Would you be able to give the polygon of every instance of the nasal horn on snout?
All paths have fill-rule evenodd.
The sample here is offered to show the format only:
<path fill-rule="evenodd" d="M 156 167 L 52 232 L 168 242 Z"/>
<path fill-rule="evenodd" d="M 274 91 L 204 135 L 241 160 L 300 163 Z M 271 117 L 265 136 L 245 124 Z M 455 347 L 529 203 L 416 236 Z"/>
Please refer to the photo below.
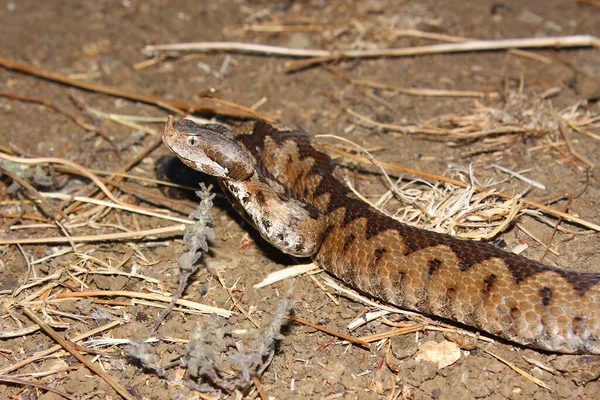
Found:
<path fill-rule="evenodd" d="M 173 116 L 169 116 L 163 134 L 163 140 L 167 147 L 177 155 L 183 163 L 197 170 L 225 179 L 240 181 L 246 180 L 254 174 L 255 166 L 255 161 L 233 138 L 231 131 L 224 126 L 216 124 L 206 124 L 200 125 L 190 120 L 186 119 L 174 122 Z"/>

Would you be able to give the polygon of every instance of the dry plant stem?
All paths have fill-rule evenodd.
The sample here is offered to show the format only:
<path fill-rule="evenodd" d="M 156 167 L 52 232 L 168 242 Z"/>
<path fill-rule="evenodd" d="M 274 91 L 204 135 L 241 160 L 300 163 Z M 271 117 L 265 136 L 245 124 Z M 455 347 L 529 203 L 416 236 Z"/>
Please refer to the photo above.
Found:
<path fill-rule="evenodd" d="M 16 244 L 16 245 L 21 253 L 26 263 L 27 267 L 27 272 L 25 276 L 24 282 L 26 283 L 29 279 L 32 273 L 34 274 L 34 278 L 37 278 L 37 273 L 33 270 L 31 262 L 27 254 L 21 245 L 22 244 Z M 20 287 L 16 287 L 11 297 L 15 298 Z"/>
<path fill-rule="evenodd" d="M 227 291 L 233 306 L 239 310 L 258 330 L 263 331 L 261 324 L 246 311 L 244 307 L 243 307 L 238 303 L 241 301 L 241 297 L 236 301 L 232 291 L 229 287 L 227 287 L 223 278 L 218 270 L 214 272 L 216 276 L 223 288 Z"/>
<path fill-rule="evenodd" d="M 123 173 L 127 171 L 140 162 L 147 154 L 151 152 L 163 143 L 161 137 L 157 137 L 152 140 L 150 144 L 141 151 L 131 160 L 118 170 L 118 173 Z M 73 212 L 82 204 L 77 202 L 70 205 L 65 211 L 68 214 Z M 118 183 L 122 182 L 123 177 L 112 175 L 107 178 Z M 97 193 L 98 188 L 95 188 L 88 193 L 88 197 L 92 196 Z"/>
<path fill-rule="evenodd" d="M 53 103 L 47 100 L 17 95 L 10 93 L 0 91 L 0 96 L 21 101 L 34 103 L 43 105 L 66 117 L 84 130 L 96 133 L 104 139 L 115 151 L 120 160 L 121 157 L 121 151 L 111 138 L 99 129 L 85 122 L 76 116 L 57 106 Z"/>
<path fill-rule="evenodd" d="M 290 72 L 317 64 L 348 58 L 402 57 L 435 54 L 460 53 L 465 52 L 533 48 L 559 48 L 582 47 L 600 47 L 600 39 L 590 35 L 577 35 L 575 36 L 532 38 L 489 40 L 477 40 L 460 43 L 447 43 L 424 46 L 391 49 L 343 51 L 339 52 L 329 52 L 329 56 L 320 52 L 311 59 L 286 63 L 285 70 Z"/>
<path fill-rule="evenodd" d="M 42 358 L 52 354 L 62 349 L 61 345 L 56 345 L 52 347 L 34 354 L 34 355 L 23 360 L 19 361 L 0 370 L 0 375 L 5 375 L 9 373 L 24 367 L 25 366 Z M 71 339 L 72 342 L 77 342 L 99 333 L 106 331 L 123 323 L 120 321 L 114 321 L 107 324 L 97 328 L 76 336 Z"/>
<path fill-rule="evenodd" d="M 75 236 L 71 236 L 70 238 L 62 237 L 47 237 L 33 238 L 11 239 L 4 239 L 0 238 L 0 245 L 13 244 L 29 245 L 34 244 L 67 243 L 71 241 L 75 243 L 80 242 L 90 242 L 113 241 L 127 239 L 152 240 L 154 235 L 169 234 L 173 234 L 184 231 L 187 225 L 179 224 L 162 228 L 151 229 L 142 231 L 95 235 Z"/>
<path fill-rule="evenodd" d="M 197 104 L 172 100 L 156 96 L 152 96 L 129 92 L 116 88 L 74 80 L 64 75 L 43 70 L 11 59 L 0 57 L 0 66 L 44 79 L 75 87 L 86 90 L 154 105 L 163 108 L 184 110 L 191 113 L 202 113 L 220 115 L 241 118 L 258 118 L 268 120 L 273 120 L 269 116 L 257 113 L 253 111 L 247 111 L 240 109 L 227 109 L 219 107 L 210 107 Z"/>
<path fill-rule="evenodd" d="M 0 158 L 17 163 L 28 164 L 56 163 L 66 165 L 79 171 L 88 178 L 92 180 L 105 195 L 114 202 L 123 206 L 130 207 L 142 210 L 151 211 L 142 207 L 135 206 L 122 201 L 115 197 L 110 191 L 102 182 L 101 180 L 82 166 L 71 161 L 59 158 L 50 157 L 30 158 L 20 158 L 0 153 Z"/>
<path fill-rule="evenodd" d="M 36 382 L 23 379 L 15 377 L 8 376 L 4 376 L 0 375 L 0 382 L 17 384 L 18 385 L 31 386 L 50 392 L 54 393 L 66 399 L 75 400 L 75 398 L 70 396 L 67 394 L 51 387 L 46 385 L 41 384 Z"/>
<path fill-rule="evenodd" d="M 540 258 L 540 262 L 544 262 L 544 259 L 548 253 L 549 252 L 551 251 L 553 239 L 563 219 L 562 217 L 559 217 L 554 226 L 551 234 L 546 244 L 545 245 L 546 249 L 544 253 Z M 564 208 L 564 213 L 567 213 L 572 201 L 572 198 L 569 196 L 567 200 L 567 203 Z"/>
<path fill-rule="evenodd" d="M 398 37 L 403 36 L 416 37 L 435 40 L 444 42 L 457 43 L 474 41 L 475 39 L 457 36 L 448 35 L 422 31 L 418 30 L 408 29 L 395 32 Z M 512 49 L 508 52 L 516 55 L 536 60 L 549 65 L 552 61 L 548 58 L 526 51 L 516 49 Z"/>
<path fill-rule="evenodd" d="M 156 194 L 124 183 L 116 182 L 116 180 L 111 180 L 100 178 L 105 185 L 120 189 L 122 192 L 141 196 L 146 202 L 153 203 L 146 200 L 152 200 L 164 203 L 177 205 L 179 207 L 169 207 L 171 211 L 174 211 L 181 214 L 187 214 L 180 208 L 194 208 L 186 200 L 180 200 Z M 107 171 L 103 171 L 90 169 L 89 171 L 97 175 L 110 175 L 114 176 L 118 175 L 124 178 L 145 182 L 150 182 L 159 185 L 169 186 L 191 191 L 194 191 L 198 189 L 182 185 L 133 175 L 112 173 Z M 75 175 L 84 176 L 81 172 L 68 168 L 56 167 L 55 170 Z M 47 222 L 50 220 L 41 217 L 27 216 L 23 216 L 22 219 L 34 219 Z M 77 196 L 76 198 L 89 198 L 85 197 Z M 94 201 L 100 201 L 102 200 L 91 199 Z M 104 202 L 110 205 L 111 203 Z M 3 215 L 0 212 L 0 217 Z"/>
<path fill-rule="evenodd" d="M 434 97 L 468 97 L 483 98 L 487 96 L 494 98 L 500 96 L 500 94 L 496 92 L 490 92 L 451 90 L 420 88 L 398 87 L 368 80 L 357 80 L 350 78 L 339 71 L 325 64 L 323 68 L 343 80 L 349 84 L 377 89 L 387 90 L 413 96 Z"/>
<path fill-rule="evenodd" d="M 357 338 L 337 332 L 331 330 L 320 326 L 298 317 L 294 316 L 288 316 L 287 319 L 297 322 L 315 329 L 330 335 L 341 339 L 353 344 L 365 347 L 369 347 L 369 343 L 361 339 Z"/>
<path fill-rule="evenodd" d="M 428 134 L 442 136 L 451 135 L 451 132 L 438 128 L 425 128 L 418 126 L 404 126 L 393 124 L 380 123 L 356 112 L 349 108 L 345 110 L 351 115 L 363 121 L 382 129 L 385 129 L 391 131 L 400 132 L 406 134 Z M 474 135 L 468 136 L 466 135 L 454 134 L 459 137 L 464 138 L 474 137 Z"/>
<path fill-rule="evenodd" d="M 594 163 L 588 160 L 576 151 L 573 147 L 569 139 L 568 138 L 563 125 L 560 120 L 556 117 L 557 124 L 561 135 L 568 149 L 570 154 L 577 159 L 586 164 L 588 168 L 592 168 L 595 166 Z"/>
<path fill-rule="evenodd" d="M 356 58 L 396 57 L 459 52 L 498 50 L 517 48 L 543 48 L 588 47 L 600 47 L 600 39 L 590 35 L 577 35 L 573 36 L 534 38 L 508 39 L 500 40 L 477 40 L 460 43 L 449 43 L 426 46 L 390 49 L 333 51 L 306 49 L 297 49 L 281 47 L 238 42 L 206 42 L 184 43 L 161 45 L 150 45 L 145 47 L 144 51 L 148 53 L 154 53 L 162 51 L 187 51 L 206 52 L 217 51 L 250 53 L 303 58 L 307 57 Z"/>
<path fill-rule="evenodd" d="M 500 96 L 497 92 L 492 92 L 488 93 L 479 91 L 446 90 L 441 89 L 419 88 L 399 87 L 366 80 L 351 80 L 350 83 L 360 86 L 364 86 L 372 88 L 393 91 L 407 95 L 415 96 L 434 97 L 468 97 L 483 98 L 487 96 L 494 97 Z"/>
<path fill-rule="evenodd" d="M 261 25 L 257 24 L 250 24 L 248 25 L 244 25 L 243 29 L 246 31 L 259 32 L 273 33 L 286 32 L 318 32 L 323 31 L 323 27 L 319 25 L 285 25 L 265 24 Z"/>
<path fill-rule="evenodd" d="M 111 377 L 81 354 L 71 342 L 62 338 L 59 334 L 46 324 L 29 309 L 25 307 L 23 309 L 23 313 L 29 318 L 43 329 L 45 333 L 49 335 L 53 340 L 57 342 L 67 351 L 81 362 L 89 369 L 100 377 L 118 393 L 122 398 L 129 400 L 135 400 L 135 398 L 128 392 L 116 381 Z"/>
<path fill-rule="evenodd" d="M 26 189 L 43 204 L 48 207 L 66 221 L 70 222 L 69 217 L 61 210 L 45 199 L 41 195 L 35 188 L 26 181 L 21 178 L 17 175 L 5 169 L 0 166 L 0 170 L 4 174 L 8 176 L 20 185 Z"/>
<path fill-rule="evenodd" d="M 154 294 L 133 292 L 131 291 L 85 291 L 83 292 L 61 293 L 56 295 L 55 300 L 89 297 L 122 297 L 139 298 L 163 302 L 170 302 L 173 297 Z M 227 310 L 183 299 L 178 299 L 175 304 L 179 305 L 203 312 L 218 315 L 222 317 L 229 318 L 233 313 Z M 38 302 L 30 302 L 27 304 L 35 304 Z M 50 304 L 54 300 L 47 300 Z"/>
<path fill-rule="evenodd" d="M 533 376 L 515 365 L 507 360 L 487 350 L 483 349 L 484 352 L 495 358 L 511 368 L 513 370 L 535 384 L 548 390 L 553 392 L 552 388 L 539 379 Z"/>
<path fill-rule="evenodd" d="M 568 221 L 588 228 L 600 232 L 600 225 L 595 224 L 545 205 L 534 201 L 524 199 L 523 203 L 529 207 L 536 208 L 543 212 L 557 217 L 561 217 Z M 461 181 L 422 171 L 408 168 L 395 164 L 383 162 L 378 162 L 382 167 L 393 170 L 447 183 L 465 188 L 471 186 Z M 364 157 L 358 156 L 338 149 L 330 145 L 321 143 L 320 145 L 329 151 L 356 161 L 367 164 L 373 164 L 370 160 Z M 512 195 L 500 192 L 497 192 L 493 195 L 507 199 L 513 199 Z M 479 186 L 473 186 L 478 192 L 485 192 L 490 190 Z"/>
<path fill-rule="evenodd" d="M 279 270 L 269 274 L 260 282 L 254 285 L 254 289 L 258 289 L 272 284 L 280 281 L 286 279 L 298 276 L 319 269 L 313 262 L 308 264 L 304 264 L 296 265 Z"/>
<path fill-rule="evenodd" d="M 9 148 L 4 146 L 0 145 L 0 152 L 5 153 L 11 155 L 15 155 L 15 150 Z"/>
<path fill-rule="evenodd" d="M 380 310 L 385 311 L 392 313 L 395 313 L 415 318 L 425 319 L 424 315 L 416 312 L 405 310 L 400 309 L 392 306 L 387 305 L 383 303 L 374 301 L 365 297 L 350 289 L 345 288 L 341 286 L 329 278 L 326 278 L 324 282 L 326 285 L 354 300 L 359 301 L 372 307 L 374 307 Z"/>
<path fill-rule="evenodd" d="M 91 107 L 85 105 L 84 111 L 93 115 L 100 118 L 105 119 L 109 121 L 114 122 L 126 127 L 130 128 L 134 130 L 138 130 L 149 135 L 155 136 L 159 133 L 157 130 L 141 124 L 134 121 L 119 114 L 107 113 Z M 166 121 L 166 116 L 156 121 L 144 121 L 150 123 L 162 123 Z M 181 111 L 175 110 L 172 112 L 179 116 L 183 116 L 188 115 Z"/>
<path fill-rule="evenodd" d="M 268 400 L 269 398 L 261 383 L 259 378 L 256 376 L 252 376 L 251 378 L 254 384 L 255 385 L 261 399 L 262 400 Z"/>
<path fill-rule="evenodd" d="M 4 340 L 19 337 L 25 336 L 36 332 L 40 330 L 41 329 L 37 326 L 33 325 L 33 326 L 28 327 L 17 330 L 0 332 L 0 339 Z"/>
<path fill-rule="evenodd" d="M 96 199 L 79 196 L 75 196 L 72 198 L 78 201 L 102 206 L 111 208 L 120 209 L 139 214 L 185 224 L 191 224 L 191 221 L 186 219 L 180 218 L 154 212 L 148 211 L 127 205 L 116 204 Z M 40 193 L 44 198 L 69 199 L 70 196 L 59 193 Z"/>
<path fill-rule="evenodd" d="M 52 222 L 50 219 L 38 216 L 26 215 L 7 213 L 0 213 L 0 218 L 10 218 L 27 220 L 31 220 L 38 221 L 46 223 L 50 223 Z"/>
<path fill-rule="evenodd" d="M 167 186 L 184 189 L 191 191 L 196 191 L 198 187 L 192 187 L 178 184 L 171 182 L 130 174 L 119 172 L 113 172 L 94 169 L 89 169 L 87 170 L 97 175 L 106 175 L 114 177 L 118 176 L 119 177 L 136 181 L 151 183 L 158 185 Z M 84 176 L 78 171 L 70 168 L 64 167 L 55 167 L 55 170 L 62 172 Z M 108 185 L 112 185 L 121 188 L 121 186 L 113 181 L 107 180 L 103 182 Z M 180 202 L 182 205 L 186 202 L 182 201 Z"/>
<path fill-rule="evenodd" d="M 262 116 L 256 112 L 254 108 L 242 106 L 230 101 L 208 96 L 202 96 L 202 98 L 215 103 L 218 104 L 224 105 L 228 107 L 252 114 L 256 119 L 263 119 L 264 115 Z"/>

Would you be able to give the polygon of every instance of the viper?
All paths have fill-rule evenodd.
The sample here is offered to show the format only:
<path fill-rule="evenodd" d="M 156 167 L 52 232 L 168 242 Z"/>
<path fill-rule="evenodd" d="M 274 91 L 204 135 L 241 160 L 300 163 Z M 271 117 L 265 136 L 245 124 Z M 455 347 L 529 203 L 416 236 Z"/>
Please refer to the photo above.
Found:
<path fill-rule="evenodd" d="M 552 267 L 500 249 L 488 243 L 464 240 L 404 224 L 384 214 L 357 197 L 339 176 L 331 159 L 304 132 L 276 127 L 263 121 L 246 122 L 230 130 L 219 124 L 198 124 L 186 119 L 177 122 L 170 116 L 163 132 L 163 142 L 187 166 L 218 178 L 233 205 L 258 231 L 264 239 L 282 252 L 298 257 L 311 257 L 314 263 L 354 288 L 394 305 L 458 322 L 525 346 L 555 352 L 577 354 L 600 354 L 600 273 L 587 273 Z"/>

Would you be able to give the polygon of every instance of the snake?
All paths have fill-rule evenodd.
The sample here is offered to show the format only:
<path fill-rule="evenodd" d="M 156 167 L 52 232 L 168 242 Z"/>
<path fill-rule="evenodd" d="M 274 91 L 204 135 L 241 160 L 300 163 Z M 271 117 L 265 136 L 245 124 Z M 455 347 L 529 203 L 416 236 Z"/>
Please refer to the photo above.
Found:
<path fill-rule="evenodd" d="M 408 225 L 386 215 L 357 196 L 344 181 L 331 158 L 304 132 L 274 125 L 261 120 L 245 122 L 231 129 L 219 124 L 198 124 L 188 119 L 177 121 L 169 117 L 163 132 L 163 143 L 188 167 L 216 177 L 235 209 L 275 248 L 292 256 L 310 258 L 315 264 L 358 291 L 396 306 L 458 323 L 523 346 L 551 352 L 571 354 L 600 354 L 600 273 L 582 272 L 550 266 L 501 249 L 490 243 L 458 238 Z"/>

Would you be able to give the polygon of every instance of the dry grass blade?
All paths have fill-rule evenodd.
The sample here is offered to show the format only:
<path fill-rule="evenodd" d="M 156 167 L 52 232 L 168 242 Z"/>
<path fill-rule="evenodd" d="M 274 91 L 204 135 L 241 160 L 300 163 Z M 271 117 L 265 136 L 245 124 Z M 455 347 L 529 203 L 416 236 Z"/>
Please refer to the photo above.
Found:
<path fill-rule="evenodd" d="M 522 199 L 517 197 L 511 200 L 512 204 L 509 211 L 508 215 L 504 218 L 502 222 L 488 233 L 484 234 L 476 233 L 477 234 L 465 233 L 459 235 L 464 238 L 491 239 L 495 237 L 500 233 L 506 229 L 515 219 L 522 208 Z"/>
<path fill-rule="evenodd" d="M 106 171 L 94 169 L 88 169 L 88 171 L 97 175 L 105 176 L 120 177 L 135 181 L 154 184 L 164 186 L 174 187 L 191 191 L 195 191 L 199 188 L 182 185 L 172 182 L 165 181 L 146 177 L 132 174 L 117 172 Z M 55 169 L 58 171 L 75 174 L 79 174 L 80 172 L 70 168 L 58 167 Z M 107 184 L 115 186 L 119 185 L 112 181 L 107 181 Z"/>
<path fill-rule="evenodd" d="M 258 330 L 263 331 L 262 327 L 258 320 L 256 320 L 239 302 L 239 298 L 236 302 L 233 291 L 226 285 L 224 280 L 222 276 L 219 271 L 216 271 L 216 276 L 218 280 L 221 285 L 227 292 L 234 307 L 240 311 Z"/>
<path fill-rule="evenodd" d="M 484 352 L 495 358 L 508 366 L 513 370 L 535 384 L 539 386 L 549 390 L 553 392 L 552 388 L 539 379 L 533 376 L 502 357 L 498 356 L 491 352 L 487 350 L 483 349 Z"/>
<path fill-rule="evenodd" d="M 162 138 L 158 134 L 150 143 L 139 152 L 129 161 L 125 165 L 119 169 L 118 173 L 122 173 L 128 170 L 143 160 L 149 153 L 153 151 L 162 144 Z M 81 203 L 75 202 L 68 207 L 64 212 L 70 213 L 77 209 Z M 120 177 L 111 175 L 108 179 L 112 182 L 119 182 L 123 179 Z M 93 195 L 98 191 L 95 189 L 90 191 L 88 197 Z"/>
<path fill-rule="evenodd" d="M 119 209 L 152 217 L 167 220 L 184 224 L 192 224 L 193 222 L 188 219 L 181 218 L 158 213 L 141 208 L 122 202 L 118 204 L 108 202 L 101 200 L 80 196 L 70 196 L 59 193 L 45 193 L 40 193 L 43 198 L 51 198 L 65 200 L 73 200 L 81 202 L 104 206 L 105 207 Z"/>
<path fill-rule="evenodd" d="M 533 180 L 526 177 L 520 173 L 511 170 L 507 168 L 494 163 L 495 164 L 491 164 L 491 166 L 518 179 L 523 181 L 527 183 L 532 186 L 542 190 L 546 190 L 546 186 L 539 182 Z"/>
<path fill-rule="evenodd" d="M 92 297 L 122 297 L 139 298 L 156 301 L 165 302 L 169 302 L 173 299 L 169 296 L 165 296 L 156 294 L 143 293 L 128 291 L 82 291 L 84 292 L 61 293 L 56 295 L 54 299 L 45 301 L 48 302 L 58 301 L 62 299 L 66 299 Z M 179 299 L 174 303 L 183 306 L 209 314 L 215 314 L 227 318 L 231 317 L 233 314 L 231 311 L 183 299 Z M 38 304 L 38 302 L 34 301 L 24 304 Z"/>
<path fill-rule="evenodd" d="M 88 235 L 65 237 L 48 237 L 32 238 L 10 239 L 0 239 L 0 245 L 13 244 L 20 244 L 24 245 L 39 244 L 61 243 L 80 242 L 93 242 L 112 241 L 128 239 L 147 239 L 151 240 L 155 235 L 168 234 L 172 234 L 185 231 L 186 225 L 180 224 L 162 228 L 151 229 L 133 232 L 129 232 L 95 235 Z"/>
<path fill-rule="evenodd" d="M 570 154 L 577 159 L 587 165 L 588 168 L 592 168 L 596 165 L 584 157 L 575 150 L 572 145 L 566 133 L 562 122 L 558 121 L 558 118 L 556 118 L 559 131 L 568 149 Z"/>
<path fill-rule="evenodd" d="M 426 134 L 442 136 L 449 136 L 453 134 L 445 129 L 435 128 L 427 128 L 419 126 L 411 125 L 413 126 L 405 126 L 393 124 L 384 123 L 380 123 L 372 119 L 360 114 L 356 112 L 351 109 L 346 109 L 346 112 L 364 122 L 377 127 L 381 129 L 408 134 Z M 453 135 L 460 138 L 465 135 Z"/>
<path fill-rule="evenodd" d="M 22 158 L 11 156 L 6 154 L 0 153 L 0 158 L 13 162 L 24 164 L 34 165 L 48 163 L 66 165 L 76 170 L 94 182 L 101 191 L 110 199 L 114 202 L 121 205 L 148 211 L 152 211 L 147 209 L 126 203 L 116 198 L 100 179 L 84 167 L 74 162 L 64 159 L 52 157 L 28 158 Z"/>
<path fill-rule="evenodd" d="M 399 87 L 366 80 L 350 80 L 351 83 L 360 86 L 386 90 L 412 96 L 435 97 L 469 97 L 482 98 L 489 97 L 494 98 L 499 96 L 499 93 L 495 92 L 486 93 L 486 92 L 474 91 L 452 90 L 424 88 Z"/>
<path fill-rule="evenodd" d="M 296 265 L 280 270 L 276 271 L 270 274 L 264 279 L 260 282 L 254 285 L 255 289 L 261 288 L 272 284 L 288 278 L 297 276 L 306 273 L 307 273 L 320 268 L 313 263 L 308 264 Z"/>
<path fill-rule="evenodd" d="M 29 309 L 25 307 L 23 309 L 23 313 L 43 329 L 46 334 L 47 334 L 62 347 L 81 362 L 89 369 L 100 377 L 118 393 L 122 398 L 129 400 L 136 400 L 133 396 L 115 380 L 81 354 L 71 342 L 62 338 L 59 334 L 46 324 Z"/>
<path fill-rule="evenodd" d="M 13 213 L 0 213 L 0 218 L 10 218 L 26 220 L 30 220 L 42 222 L 47 223 L 53 222 L 49 219 L 44 217 L 38 216 Z"/>

